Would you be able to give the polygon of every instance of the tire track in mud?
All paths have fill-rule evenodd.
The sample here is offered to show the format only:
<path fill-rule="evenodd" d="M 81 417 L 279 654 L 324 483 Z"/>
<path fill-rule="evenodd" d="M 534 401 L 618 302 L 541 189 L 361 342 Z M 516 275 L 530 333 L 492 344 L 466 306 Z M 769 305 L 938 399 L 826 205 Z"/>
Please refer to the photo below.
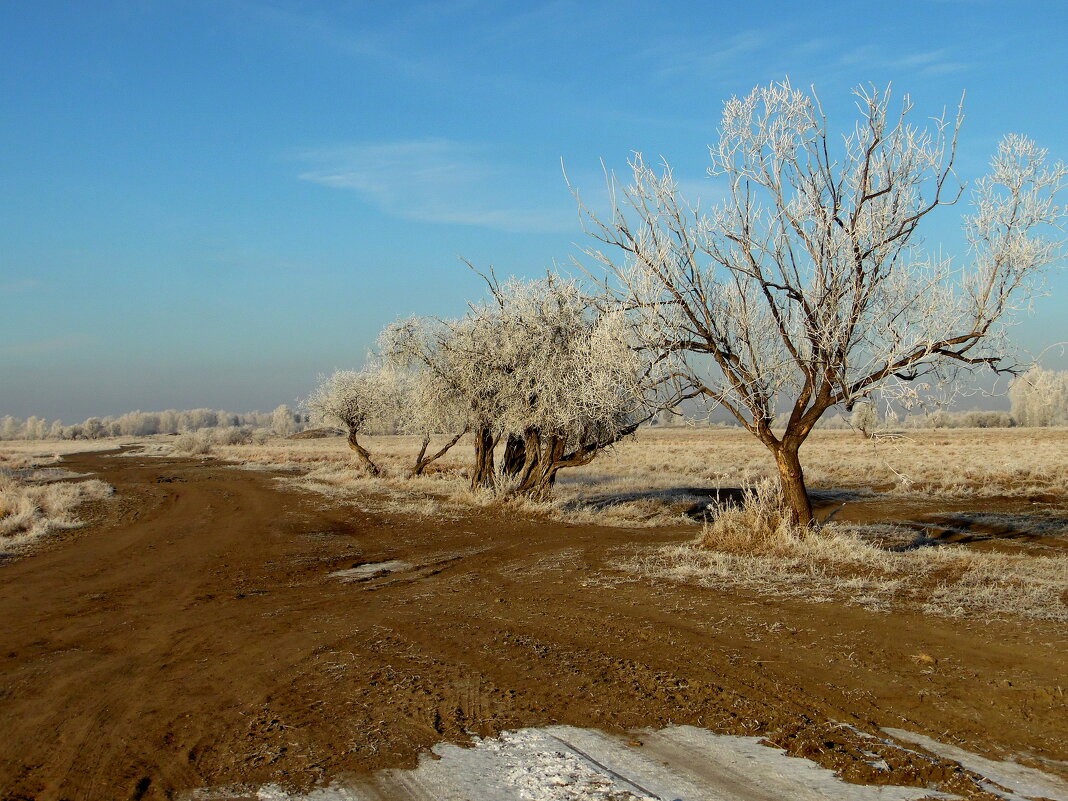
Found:
<path fill-rule="evenodd" d="M 999 759 L 1005 750 L 1048 760 L 1068 760 L 1063 674 L 1064 632 L 1051 625 L 948 620 L 647 583 L 613 572 L 609 563 L 621 549 L 689 538 L 690 531 L 632 531 L 507 518 L 478 510 L 450 521 L 387 515 L 280 488 L 272 474 L 206 462 L 85 454 L 65 460 L 76 471 L 90 471 L 117 488 L 117 500 L 98 506 L 95 525 L 58 536 L 31 555 L 0 567 L 0 797 L 11 799 L 157 799 L 196 787 L 238 784 L 306 787 L 338 775 L 414 765 L 418 753 L 437 742 L 555 723 L 616 731 L 681 723 L 733 734 L 760 735 L 795 754 L 813 758 L 856 782 L 967 786 L 953 763 L 888 756 L 886 770 L 871 766 L 870 743 L 854 732 L 896 726 L 959 742 Z M 348 582 L 330 573 L 393 560 L 411 565 Z M 917 653 L 935 653 L 935 663 L 916 662 Z"/>

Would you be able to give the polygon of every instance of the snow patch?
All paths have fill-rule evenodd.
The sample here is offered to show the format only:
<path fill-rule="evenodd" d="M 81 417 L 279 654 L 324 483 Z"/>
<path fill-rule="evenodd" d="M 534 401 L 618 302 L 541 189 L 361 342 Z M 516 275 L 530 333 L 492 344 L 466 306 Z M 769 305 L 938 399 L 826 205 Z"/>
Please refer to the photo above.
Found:
<path fill-rule="evenodd" d="M 760 744 L 760 738 L 717 735 L 699 728 L 680 726 L 637 734 L 639 740 L 626 739 L 589 729 L 558 726 L 505 732 L 499 738 L 475 740 L 470 748 L 440 743 L 411 770 L 383 770 L 366 780 L 332 784 L 303 795 L 292 795 L 275 785 L 264 786 L 254 793 L 240 796 L 190 795 L 186 801 L 228 801 L 238 797 L 269 801 L 508 801 L 783 801 L 910 801 L 923 798 L 956 798 L 924 788 L 892 786 L 863 786 L 844 783 L 830 771 L 804 759 L 789 757 L 781 750 Z"/>
<path fill-rule="evenodd" d="M 338 578 L 345 582 L 352 582 L 366 580 L 377 576 L 409 569 L 413 567 L 408 563 L 400 560 L 390 560 L 381 562 L 361 564 L 348 569 L 335 571 L 328 574 L 332 577 Z"/>
<path fill-rule="evenodd" d="M 1068 801 L 1068 782 L 1050 774 L 1009 761 L 995 761 L 972 753 L 955 746 L 943 743 L 923 735 L 896 728 L 884 728 L 883 731 L 899 740 L 917 745 L 943 758 L 955 761 L 965 768 L 981 775 L 998 786 L 988 785 L 983 787 L 990 793 L 1008 801 L 1027 801 L 1033 798 L 1049 799 L 1053 801 Z"/>

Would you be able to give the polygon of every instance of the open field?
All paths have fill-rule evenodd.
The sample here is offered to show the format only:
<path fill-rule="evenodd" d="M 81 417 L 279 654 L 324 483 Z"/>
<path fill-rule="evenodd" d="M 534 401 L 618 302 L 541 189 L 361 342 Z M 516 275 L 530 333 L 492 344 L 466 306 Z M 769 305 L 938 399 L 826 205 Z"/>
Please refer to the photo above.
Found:
<path fill-rule="evenodd" d="M 1017 498 L 1040 502 L 1059 499 L 1068 494 L 1068 429 L 1060 428 L 911 430 L 869 441 L 849 431 L 814 431 L 801 452 L 809 489 L 821 491 L 868 490 L 899 498 Z M 770 454 L 751 435 L 739 428 L 670 427 L 642 429 L 588 466 L 562 472 L 558 506 L 565 508 L 576 499 L 596 502 L 597 497 L 636 495 L 636 500 L 657 500 L 659 490 L 744 486 L 775 473 Z M 223 446 L 215 449 L 221 456 L 234 461 L 285 466 L 350 466 L 353 458 L 342 437 L 322 439 L 273 440 L 264 445 Z M 382 455 L 385 468 L 402 475 L 419 444 L 415 437 L 367 436 L 366 445 L 372 453 Z M 470 463 L 470 446 L 463 440 L 436 465 L 436 472 L 462 471 Z M 625 498 L 612 498 L 615 503 L 625 502 Z"/>
<path fill-rule="evenodd" d="M 819 433 L 807 458 L 822 515 L 841 521 L 818 541 L 764 532 L 767 510 L 752 503 L 710 515 L 707 503 L 763 476 L 771 462 L 738 431 L 650 430 L 565 480 L 552 505 L 491 502 L 464 489 L 465 446 L 427 478 L 359 477 L 342 440 L 276 440 L 265 445 L 214 447 L 225 460 L 168 456 L 170 437 L 155 438 L 123 452 L 69 455 L 56 467 L 112 485 L 115 497 L 83 508 L 91 525 L 43 537 L 32 551 L 3 565 L 1 582 L 0 797 L 7 799 L 252 798 L 260 785 L 302 790 L 339 781 L 363 782 L 378 769 L 408 767 L 435 744 L 553 725 L 595 729 L 661 749 L 677 734 L 627 734 L 679 724 L 763 741 L 832 769 L 845 781 L 942 791 L 973 800 L 998 798 L 977 772 L 900 736 L 928 737 L 994 760 L 1011 759 L 1068 778 L 1068 704 L 1064 685 L 1065 523 L 1066 431 L 924 431 L 876 450 L 853 434 Z M 369 440 L 396 472 L 402 472 L 408 439 Z M 887 480 L 895 471 L 913 478 L 911 485 Z M 21 443 L 20 459 L 34 455 L 32 443 Z"/>

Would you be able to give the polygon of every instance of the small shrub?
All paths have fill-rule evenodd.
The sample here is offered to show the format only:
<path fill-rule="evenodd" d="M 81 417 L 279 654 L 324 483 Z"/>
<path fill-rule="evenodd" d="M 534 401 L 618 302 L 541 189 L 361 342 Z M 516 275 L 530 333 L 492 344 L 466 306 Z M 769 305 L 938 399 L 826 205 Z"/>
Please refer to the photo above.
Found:
<path fill-rule="evenodd" d="M 741 505 L 726 503 L 717 504 L 711 521 L 705 523 L 701 536 L 698 541 L 700 547 L 733 553 L 766 553 L 797 539 L 797 532 L 791 527 L 779 485 L 770 479 L 765 479 L 745 490 Z"/>
<path fill-rule="evenodd" d="M 212 449 L 212 445 L 209 435 L 198 433 L 188 433 L 177 436 L 172 445 L 172 453 L 182 455 L 202 455 L 210 453 Z"/>
<path fill-rule="evenodd" d="M 211 431 L 211 442 L 216 445 L 231 445 L 250 444 L 252 430 L 236 426 L 228 426 L 226 427 L 218 428 Z"/>

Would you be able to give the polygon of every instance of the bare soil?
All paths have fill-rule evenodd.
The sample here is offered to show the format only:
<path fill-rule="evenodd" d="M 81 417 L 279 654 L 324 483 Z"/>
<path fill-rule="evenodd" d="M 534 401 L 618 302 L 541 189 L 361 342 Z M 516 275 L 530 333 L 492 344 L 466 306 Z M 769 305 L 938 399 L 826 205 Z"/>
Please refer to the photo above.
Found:
<path fill-rule="evenodd" d="M 92 525 L 48 539 L 35 553 L 0 565 L 0 796 L 4 799 L 163 799 L 196 787 L 274 782 L 294 788 L 386 767 L 413 766 L 418 753 L 437 742 L 555 723 L 617 731 L 677 723 L 765 739 L 837 770 L 849 781 L 930 786 L 982 798 L 970 776 L 955 764 L 895 749 L 885 752 L 890 769 L 875 768 L 877 745 L 857 734 L 889 727 L 911 730 L 999 760 L 1009 756 L 1064 777 L 1068 771 L 1067 634 L 1062 626 L 1037 622 L 961 620 L 808 602 L 637 581 L 611 568 L 614 559 L 635 549 L 693 538 L 693 528 L 632 530 L 546 523 L 474 510 L 444 520 L 393 516 L 280 488 L 272 474 L 208 462 L 83 454 L 66 458 L 65 467 L 112 483 L 118 496 L 94 508 Z"/>

